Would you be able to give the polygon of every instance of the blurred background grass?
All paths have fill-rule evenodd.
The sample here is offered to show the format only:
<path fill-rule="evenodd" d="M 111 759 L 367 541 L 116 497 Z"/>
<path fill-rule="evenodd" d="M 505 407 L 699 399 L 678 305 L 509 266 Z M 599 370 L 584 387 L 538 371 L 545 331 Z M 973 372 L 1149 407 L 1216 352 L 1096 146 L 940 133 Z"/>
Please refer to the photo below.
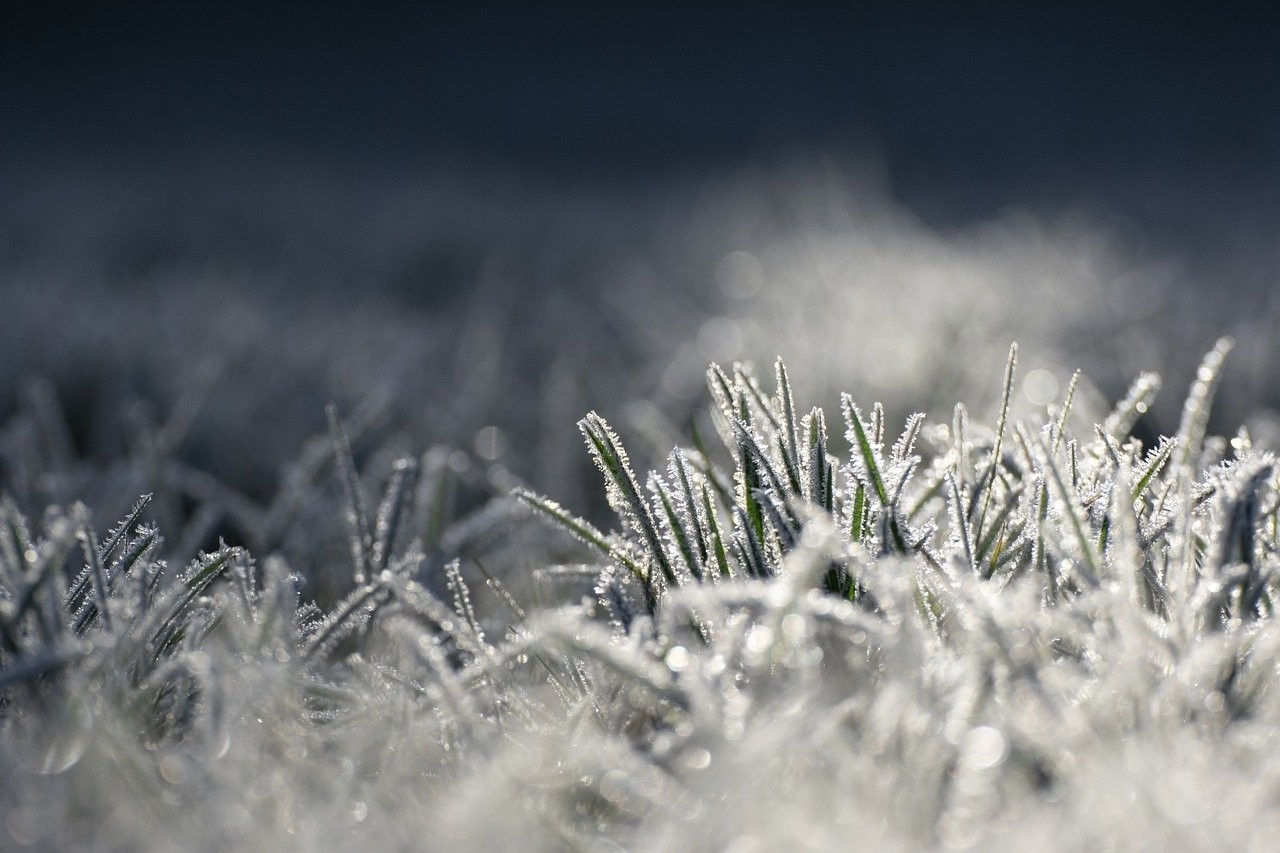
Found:
<path fill-rule="evenodd" d="M 1218 408 L 1220 429 L 1280 403 L 1275 344 L 1280 213 L 1280 54 L 1265 22 L 1216 12 L 1213 21 L 1163 8 L 1029 10 L 1013 4 L 961 10 L 908 5 L 878 12 L 740 4 L 691 9 L 491 6 L 442 11 L 415 4 L 280 3 L 195 6 L 53 2 L 8 10 L 0 40 L 0 294 L 4 298 L 0 416 L 20 411 L 32 377 L 47 378 L 66 411 L 74 450 L 103 467 L 125 454 L 137 424 L 189 403 L 198 412 L 175 454 L 253 497 L 264 500 L 306 437 L 322 430 L 327 400 L 349 411 L 376 393 L 390 401 L 386 428 L 418 446 L 457 445 L 583 507 L 597 491 L 572 423 L 593 408 L 659 449 L 698 405 L 707 361 L 787 357 L 805 398 L 831 404 L 838 389 L 885 402 L 891 412 L 991 403 L 1004 350 L 1015 337 L 1035 378 L 1025 403 L 1044 404 L 1075 367 L 1084 367 L 1101 397 L 1118 396 L 1138 369 L 1162 369 L 1169 385 L 1145 429 L 1170 431 L 1196 360 L 1220 333 L 1238 336 Z"/>

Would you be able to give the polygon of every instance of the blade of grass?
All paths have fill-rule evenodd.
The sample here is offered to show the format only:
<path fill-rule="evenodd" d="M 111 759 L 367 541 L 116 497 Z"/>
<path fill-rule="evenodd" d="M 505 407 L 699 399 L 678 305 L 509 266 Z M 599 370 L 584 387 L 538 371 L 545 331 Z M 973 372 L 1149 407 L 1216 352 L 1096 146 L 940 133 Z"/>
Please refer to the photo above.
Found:
<path fill-rule="evenodd" d="M 1212 402 L 1221 378 L 1222 366 L 1234 343 L 1230 337 L 1221 337 L 1204 357 L 1185 401 L 1177 436 L 1178 445 L 1177 462 L 1173 472 L 1191 478 L 1194 474 L 1194 467 L 1201 451 L 1208 423 Z"/>
<path fill-rule="evenodd" d="M 606 478 L 615 511 L 637 528 L 643 539 L 648 553 L 668 583 L 675 586 L 678 582 L 664 549 L 649 507 L 641 498 L 638 485 L 622 445 L 606 421 L 594 411 L 578 423 L 598 466 Z"/>
<path fill-rule="evenodd" d="M 983 502 L 976 528 L 979 539 L 985 528 L 985 521 L 992 497 L 998 470 L 1001 464 L 1003 443 L 1012 394 L 1012 390 L 1017 358 L 1018 346 L 1015 341 L 1010 346 L 1004 379 L 1000 409 L 988 478 L 983 486 L 984 494 Z"/>
<path fill-rule="evenodd" d="M 335 458 L 348 502 L 348 521 L 352 529 L 351 544 L 350 548 L 354 567 L 354 580 L 357 585 L 362 584 L 369 578 L 372 564 L 373 539 L 363 494 L 356 472 L 349 437 L 338 416 L 336 406 L 330 403 L 326 408 L 334 450 Z"/>

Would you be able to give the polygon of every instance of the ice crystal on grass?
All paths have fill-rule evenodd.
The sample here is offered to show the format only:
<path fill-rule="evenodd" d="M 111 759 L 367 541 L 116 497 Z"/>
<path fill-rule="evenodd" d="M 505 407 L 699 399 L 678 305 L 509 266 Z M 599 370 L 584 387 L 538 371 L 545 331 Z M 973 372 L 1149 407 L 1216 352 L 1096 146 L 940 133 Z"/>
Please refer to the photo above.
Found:
<path fill-rule="evenodd" d="M 1094 430 L 1075 430 L 1071 413 L 1076 381 L 1040 416 L 1015 418 L 1009 400 L 1017 368 L 1011 354 L 988 427 L 960 406 L 947 424 L 912 415 L 897 431 L 881 407 L 841 397 L 845 444 L 831 438 L 822 408 L 798 408 L 790 374 L 779 362 L 768 390 L 743 365 L 708 372 L 723 453 L 692 437 L 656 470 L 637 473 L 616 430 L 594 413 L 580 425 L 618 520 L 608 531 L 523 488 L 516 497 L 571 542 L 531 539 L 501 495 L 464 518 L 450 518 L 445 455 L 405 456 L 398 447 L 363 463 L 334 412 L 328 450 L 313 449 L 292 475 L 297 489 L 328 476 L 347 501 L 327 519 L 347 539 L 348 577 L 332 606 L 308 601 L 284 556 L 223 544 L 169 570 L 152 503 L 140 502 L 104 535 L 85 507 L 50 508 L 36 524 L 11 501 L 0 505 L 0 749 L 5 830 L 15 842 L 135 847 L 167 844 L 321 848 L 356 844 L 566 847 L 827 848 L 1040 847 L 1266 845 L 1280 813 L 1260 791 L 1280 784 L 1280 767 L 1267 747 L 1280 723 L 1277 518 L 1280 513 L 1276 459 L 1241 433 L 1229 458 L 1203 433 L 1219 357 L 1197 378 L 1180 435 L 1147 445 L 1132 430 L 1156 383 L 1147 378 Z M 259 532 L 298 510 L 307 499 L 289 490 L 253 524 Z M 474 543 L 512 537 L 517 558 L 476 553 Z"/>
<path fill-rule="evenodd" d="M 1148 374 L 1093 435 L 1071 436 L 1067 418 L 1078 377 L 1072 379 L 1063 402 L 1036 422 L 1009 418 L 1015 363 L 1011 350 L 993 429 L 975 430 L 960 407 L 952 424 L 930 429 L 915 415 L 886 452 L 884 414 L 874 406 L 869 419 L 849 395 L 842 398 L 850 457 L 844 464 L 830 457 L 820 408 L 797 422 L 789 377 L 780 365 L 770 395 L 741 367 L 708 373 L 722 432 L 735 467 L 731 477 L 709 468 L 697 477 L 735 483 L 732 495 L 706 490 L 696 502 L 685 449 L 673 452 L 666 476 L 650 474 L 649 503 L 622 502 L 621 548 L 605 533 L 582 537 L 579 522 L 562 509 L 546 514 L 575 533 L 605 562 L 596 591 L 623 644 L 667 663 L 680 696 L 651 738 L 635 744 L 678 778 L 682 796 L 629 839 L 675 844 L 674 827 L 690 820 L 710 845 L 750 836 L 767 845 L 804 832 L 838 846 L 838 824 L 862 822 L 886 844 L 963 846 L 1041 832 L 1040 823 L 1100 808 L 1088 767 L 1116 737 L 1151 744 L 1184 731 L 1214 732 L 1223 752 L 1218 772 L 1230 772 L 1232 746 L 1269 692 L 1258 679 L 1276 665 L 1257 651 L 1275 641 L 1277 474 L 1272 456 L 1252 454 L 1207 469 L 1199 453 L 1170 465 L 1180 446 L 1199 443 L 1224 344 L 1211 355 L 1193 387 L 1181 435 L 1147 448 L 1129 433 L 1157 384 Z M 702 566 L 657 589 L 641 633 L 621 586 L 623 549 L 647 565 Z M 777 779 L 772 807 L 747 813 L 711 793 L 748 767 Z M 716 526 L 730 543 L 723 573 L 707 572 L 706 530 Z M 784 736 L 791 717 L 814 726 L 802 737 L 822 744 L 787 770 L 797 742 Z M 1115 821 L 1072 835 L 1072 839 L 1127 837 Z M 1207 652 L 1203 639 L 1224 632 L 1236 639 Z M 661 520 L 652 537 L 633 519 L 644 515 Z M 1207 684 L 1199 673 L 1210 659 L 1220 668 Z M 1164 797 L 1154 777 L 1142 789 Z M 917 456 L 921 435 L 931 447 Z"/>

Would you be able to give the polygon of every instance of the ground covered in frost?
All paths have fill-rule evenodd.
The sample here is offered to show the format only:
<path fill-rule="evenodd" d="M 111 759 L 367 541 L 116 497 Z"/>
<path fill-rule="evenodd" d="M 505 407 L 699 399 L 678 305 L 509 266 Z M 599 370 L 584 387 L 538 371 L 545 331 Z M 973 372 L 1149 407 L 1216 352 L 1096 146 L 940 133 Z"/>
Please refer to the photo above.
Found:
<path fill-rule="evenodd" d="M 958 237 L 934 234 L 903 215 L 835 209 L 828 196 L 797 194 L 784 215 L 741 182 L 706 191 L 681 227 L 703 230 L 679 245 L 671 221 L 645 219 L 647 232 L 606 204 L 600 217 L 616 239 L 574 256 L 587 270 L 529 246 L 564 246 L 554 216 L 506 224 L 508 251 L 482 269 L 491 301 L 459 301 L 435 317 L 388 292 L 352 309 L 339 276 L 303 308 L 224 283 L 154 318 L 155 295 L 176 272 L 158 265 L 127 301 L 80 283 L 12 303 L 25 331 L 3 343 L 31 383 L 5 377 L 0 565 L 0 830 L 9 845 L 114 849 L 409 847 L 569 849 L 1271 848 L 1280 828 L 1278 495 L 1277 422 L 1241 392 L 1267 384 L 1265 315 L 1240 324 L 1196 365 L 1173 341 L 1194 299 L 1085 228 L 1013 218 Z M 110 268 L 88 240 L 81 272 L 28 263 L 5 274 L 28 283 Z M 521 315 L 521 274 L 564 282 L 547 307 Z M 1140 355 L 1188 392 L 1159 395 L 1161 376 L 1137 372 L 1127 392 L 1116 376 Z M 1218 415 L 1212 406 L 1234 357 L 1250 368 Z M 495 229 L 479 215 L 447 231 L 461 245 Z M 69 333 L 51 360 L 39 339 L 55 326 Z M 664 245 L 666 269 L 639 261 L 645 243 Z M 539 343 L 557 322 L 564 351 L 550 358 Z M 264 438 L 243 452 L 245 424 L 261 424 Z M 384 230 L 381 258 L 398 257 L 394 229 Z M 263 332 L 289 324 L 294 332 L 267 348 Z"/>

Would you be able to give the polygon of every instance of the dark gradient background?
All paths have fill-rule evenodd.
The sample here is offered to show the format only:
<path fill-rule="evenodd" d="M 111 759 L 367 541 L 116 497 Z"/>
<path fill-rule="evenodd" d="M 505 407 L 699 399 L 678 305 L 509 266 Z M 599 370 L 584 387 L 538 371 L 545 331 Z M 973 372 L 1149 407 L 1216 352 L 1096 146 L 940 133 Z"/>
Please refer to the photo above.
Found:
<path fill-rule="evenodd" d="M 1082 196 L 1099 199 L 1156 226 L 1217 226 L 1220 205 L 1250 219 L 1275 218 L 1280 137 L 1280 33 L 1273 18 L 1221 6 L 1198 10 L 1133 5 L 1019 4 L 957 8 L 955 4 L 886 4 L 881 11 L 759 4 L 695 4 L 680 10 L 645 4 L 468 5 L 315 3 L 237 4 L 69 4 L 56 2 L 8 4 L 0 40 L 5 152 L 15 162 L 67 158 L 110 161 L 188 150 L 246 149 L 312 157 L 337 168 L 348 163 L 410 164 L 445 153 L 548 171 L 628 177 L 749 162 L 797 147 L 869 149 L 883 157 L 897 193 L 912 208 L 943 221 L 985 214 L 1007 203 L 1063 204 Z"/>
<path fill-rule="evenodd" d="M 571 422 L 591 407 L 615 414 L 634 397 L 688 405 L 661 382 L 667 354 L 725 308 L 704 286 L 725 254 L 797 227 L 789 208 L 737 187 L 776 187 L 815 162 L 839 175 L 840 189 L 945 240 L 1013 209 L 1040 222 L 1096 221 L 1136 265 L 1171 260 L 1178 292 L 1160 295 L 1140 330 L 1171 375 L 1164 429 L 1196 360 L 1216 335 L 1245 322 L 1260 330 L 1225 392 L 1239 413 L 1280 403 L 1266 327 L 1280 270 L 1280 36 L 1275 19 L 1220 5 L 1198 11 L 1124 4 L 886 5 L 877 10 L 785 4 L 422 5 L 389 3 L 25 3 L 0 10 L 0 293 L 6 303 L 0 412 L 19 408 L 27 376 L 49 376 L 68 410 L 76 450 L 109 458 L 126 441 L 128 400 L 148 400 L 165 412 L 211 370 L 218 378 L 182 452 L 252 495 L 270 491 L 280 463 L 322 425 L 325 400 L 350 408 L 382 386 L 417 441 L 469 444 L 484 424 L 501 426 L 512 466 L 548 490 L 580 454 Z M 1052 368 L 1090 367 L 1104 394 L 1119 394 L 1135 366 L 1116 356 L 1107 315 L 1099 316 L 1099 343 L 1068 338 Z M 941 402 L 892 400 L 891 409 Z M 979 367 L 998 376 L 999 356 Z"/>

